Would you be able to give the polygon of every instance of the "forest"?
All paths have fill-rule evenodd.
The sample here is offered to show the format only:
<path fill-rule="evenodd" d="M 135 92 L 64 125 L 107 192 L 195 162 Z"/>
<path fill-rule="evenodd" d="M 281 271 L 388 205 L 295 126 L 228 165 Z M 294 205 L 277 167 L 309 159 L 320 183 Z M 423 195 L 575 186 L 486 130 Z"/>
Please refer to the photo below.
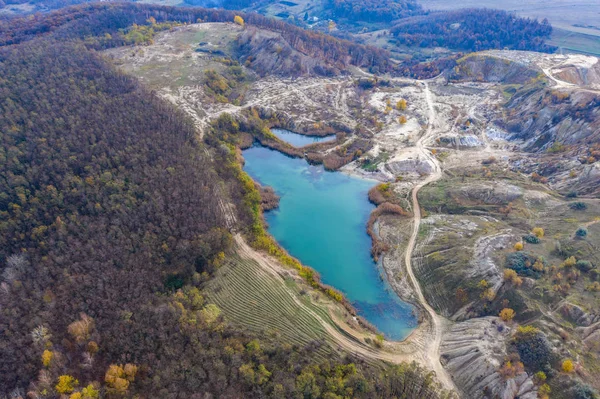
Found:
<path fill-rule="evenodd" d="M 242 232 L 253 228 L 252 210 L 242 197 L 227 194 L 242 192 L 245 183 L 226 166 L 216 161 L 229 147 L 200 142 L 189 119 L 139 84 L 136 80 L 119 72 L 93 51 L 111 33 L 136 21 L 142 15 L 167 21 L 171 8 L 122 5 L 112 7 L 84 6 L 1 26 L 4 46 L 0 47 L 0 397 L 77 399 L 138 397 L 155 398 L 246 398 L 440 397 L 432 374 L 414 364 L 370 365 L 334 352 L 325 364 L 312 359 L 311 352 L 324 343 L 316 341 L 304 347 L 294 346 L 270 337 L 257 337 L 227 322 L 217 306 L 206 301 L 201 290 L 221 261 L 232 253 L 231 235 L 222 213 L 222 201 L 231 201 L 236 207 Z M 116 39 L 110 46 L 125 44 Z"/>
<path fill-rule="evenodd" d="M 552 31 L 551 25 L 545 20 L 541 22 L 527 18 L 521 18 L 505 11 L 486 9 L 466 9 L 454 11 L 436 12 L 427 15 L 404 19 L 393 26 L 391 32 L 399 44 L 409 46 L 432 47 L 447 47 L 453 49 L 467 51 L 479 51 L 489 49 L 502 49 L 525 50 L 547 52 L 554 52 L 555 48 L 545 43 Z"/>
<path fill-rule="evenodd" d="M 421 14 L 423 13 L 422 7 L 414 0 L 403 0 L 399 1 L 395 0 L 326 0 L 326 9 L 330 10 L 333 19 L 343 18 L 353 22 L 357 22 L 388 23 L 395 20 Z"/>

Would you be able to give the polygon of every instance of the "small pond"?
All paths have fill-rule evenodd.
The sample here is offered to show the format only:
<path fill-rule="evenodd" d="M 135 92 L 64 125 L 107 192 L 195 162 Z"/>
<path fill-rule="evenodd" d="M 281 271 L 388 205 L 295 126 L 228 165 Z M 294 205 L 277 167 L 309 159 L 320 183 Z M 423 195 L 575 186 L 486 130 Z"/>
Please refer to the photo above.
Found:
<path fill-rule="evenodd" d="M 296 133 L 283 129 L 276 129 L 271 129 L 272 133 L 282 140 L 294 146 L 299 148 L 307 145 L 322 142 L 326 142 L 335 140 L 335 135 L 321 136 L 311 136 L 303 135 Z"/>

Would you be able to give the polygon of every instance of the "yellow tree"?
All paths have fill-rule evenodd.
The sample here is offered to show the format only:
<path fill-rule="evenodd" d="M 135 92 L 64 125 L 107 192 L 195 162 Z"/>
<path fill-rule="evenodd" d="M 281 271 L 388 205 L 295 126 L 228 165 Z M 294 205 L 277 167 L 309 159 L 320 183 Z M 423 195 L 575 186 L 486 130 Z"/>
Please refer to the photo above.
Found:
<path fill-rule="evenodd" d="M 522 242 L 518 242 L 516 243 L 515 243 L 514 247 L 515 251 L 519 251 L 523 250 L 523 246 L 524 247 Z"/>
<path fill-rule="evenodd" d="M 55 387 L 56 391 L 61 394 L 67 394 L 73 392 L 75 388 L 79 383 L 75 378 L 69 375 L 61 375 L 58 380 L 58 382 Z"/>
<path fill-rule="evenodd" d="M 396 107 L 399 110 L 405 110 L 407 107 L 407 101 L 404 99 L 402 99 L 397 102 Z"/>
<path fill-rule="evenodd" d="M 42 355 L 42 363 L 44 367 L 49 367 L 53 358 L 54 355 L 53 352 L 45 349 Z"/>
<path fill-rule="evenodd" d="M 234 18 L 234 23 L 239 25 L 243 27 L 245 24 L 244 20 L 241 16 L 237 15 Z"/>
<path fill-rule="evenodd" d="M 406 124 L 407 122 L 407 118 L 404 116 L 400 116 L 399 119 L 399 123 L 402 124 Z"/>
<path fill-rule="evenodd" d="M 574 371 L 574 364 L 572 360 L 568 359 L 562 362 L 562 371 L 568 373 L 570 373 Z"/>
<path fill-rule="evenodd" d="M 499 314 L 500 318 L 505 322 L 509 322 L 512 321 L 515 316 L 515 312 L 513 309 L 507 308 L 503 308 Z"/>
<path fill-rule="evenodd" d="M 539 238 L 543 238 L 544 236 L 544 229 L 539 227 L 537 227 L 532 229 L 532 233 L 537 237 Z"/>

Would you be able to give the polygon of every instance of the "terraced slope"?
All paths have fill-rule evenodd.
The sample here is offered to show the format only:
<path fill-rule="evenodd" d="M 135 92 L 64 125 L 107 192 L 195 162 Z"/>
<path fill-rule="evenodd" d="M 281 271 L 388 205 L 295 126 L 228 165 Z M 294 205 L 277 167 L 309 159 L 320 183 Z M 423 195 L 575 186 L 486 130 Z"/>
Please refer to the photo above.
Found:
<path fill-rule="evenodd" d="M 232 256 L 218 271 L 216 276 L 209 283 L 205 291 L 210 302 L 214 303 L 222 309 L 227 320 L 235 324 L 240 324 L 251 330 L 266 336 L 281 336 L 289 343 L 305 346 L 318 341 L 325 343 L 317 350 L 318 355 L 324 359 L 333 350 L 331 337 L 316 318 L 303 307 L 298 306 L 296 300 L 301 301 L 318 312 L 318 306 L 312 304 L 308 294 L 303 293 L 291 277 L 280 278 L 266 271 L 252 259 L 244 259 L 238 256 Z M 327 310 L 321 309 L 320 316 L 327 316 Z"/>

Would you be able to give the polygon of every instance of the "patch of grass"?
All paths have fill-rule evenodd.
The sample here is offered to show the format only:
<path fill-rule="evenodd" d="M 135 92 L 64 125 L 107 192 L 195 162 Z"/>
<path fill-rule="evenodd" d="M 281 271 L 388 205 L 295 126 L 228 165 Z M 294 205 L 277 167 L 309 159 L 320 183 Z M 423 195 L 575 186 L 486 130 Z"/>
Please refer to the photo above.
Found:
<path fill-rule="evenodd" d="M 362 162 L 361 166 L 364 170 L 372 172 L 377 171 L 378 168 L 381 163 L 385 163 L 390 158 L 391 154 L 385 151 L 381 151 L 375 158 L 367 158 Z"/>

